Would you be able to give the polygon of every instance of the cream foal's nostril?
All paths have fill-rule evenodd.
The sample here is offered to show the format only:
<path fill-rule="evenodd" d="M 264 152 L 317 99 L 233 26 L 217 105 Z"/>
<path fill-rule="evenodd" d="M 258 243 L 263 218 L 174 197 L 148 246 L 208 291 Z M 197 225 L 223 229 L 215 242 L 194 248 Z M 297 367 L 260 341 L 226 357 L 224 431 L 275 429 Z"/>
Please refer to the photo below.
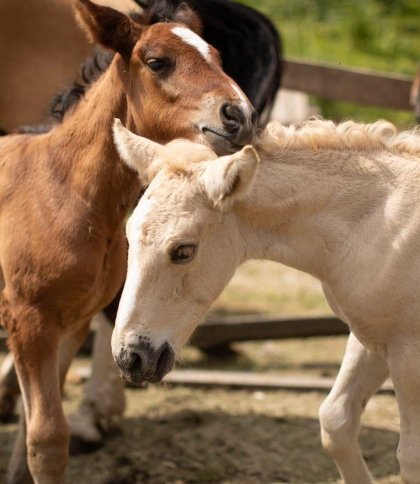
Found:
<path fill-rule="evenodd" d="M 157 349 L 147 341 L 141 340 L 138 345 L 129 347 L 128 349 L 122 349 L 116 360 L 116 361 L 122 372 L 124 378 L 134 383 L 141 383 L 145 381 L 155 383 L 161 381 L 164 375 L 170 371 L 174 363 L 175 357 L 174 351 L 168 343 L 165 343 Z"/>
<path fill-rule="evenodd" d="M 126 366 L 127 371 L 136 372 L 141 372 L 142 370 L 145 366 L 144 361 L 145 361 L 145 357 L 140 353 L 134 352 L 129 355 Z"/>
<path fill-rule="evenodd" d="M 160 353 L 158 356 L 156 367 L 156 375 L 161 379 L 172 369 L 175 359 L 175 354 L 173 350 L 169 344 L 165 343 L 166 344 L 162 345 L 159 351 Z"/>

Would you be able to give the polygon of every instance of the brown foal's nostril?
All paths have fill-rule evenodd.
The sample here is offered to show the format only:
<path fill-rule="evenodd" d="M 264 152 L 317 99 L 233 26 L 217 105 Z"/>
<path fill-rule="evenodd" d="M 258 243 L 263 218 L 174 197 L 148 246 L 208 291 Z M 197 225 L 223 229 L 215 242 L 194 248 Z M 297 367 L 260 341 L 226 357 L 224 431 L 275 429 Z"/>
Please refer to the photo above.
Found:
<path fill-rule="evenodd" d="M 248 106 L 246 110 L 242 107 L 242 105 L 235 102 L 224 102 L 221 106 L 219 112 L 220 118 L 227 133 L 230 139 L 233 143 L 241 146 L 252 142 L 256 129 L 256 125 L 258 116 L 256 112 L 252 107 Z"/>
<path fill-rule="evenodd" d="M 220 111 L 220 115 L 225 128 L 229 131 L 236 132 L 234 131 L 239 131 L 242 126 L 245 125 L 246 119 L 245 115 L 242 109 L 239 105 L 230 102 L 226 102 L 221 105 Z"/>

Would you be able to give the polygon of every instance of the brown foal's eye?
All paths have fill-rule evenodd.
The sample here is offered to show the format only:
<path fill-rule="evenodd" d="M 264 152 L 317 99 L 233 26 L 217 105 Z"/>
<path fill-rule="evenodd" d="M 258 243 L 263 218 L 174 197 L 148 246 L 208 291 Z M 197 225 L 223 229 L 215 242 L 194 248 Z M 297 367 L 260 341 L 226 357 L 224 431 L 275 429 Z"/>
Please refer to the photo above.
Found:
<path fill-rule="evenodd" d="M 154 58 L 150 59 L 146 62 L 149 69 L 152 71 L 157 73 L 162 71 L 167 68 L 169 64 L 167 60 L 165 59 L 161 59 Z"/>
<path fill-rule="evenodd" d="M 170 253 L 170 258 L 172 263 L 179 264 L 184 264 L 189 262 L 196 256 L 198 246 L 194 244 L 182 244 L 173 248 Z"/>

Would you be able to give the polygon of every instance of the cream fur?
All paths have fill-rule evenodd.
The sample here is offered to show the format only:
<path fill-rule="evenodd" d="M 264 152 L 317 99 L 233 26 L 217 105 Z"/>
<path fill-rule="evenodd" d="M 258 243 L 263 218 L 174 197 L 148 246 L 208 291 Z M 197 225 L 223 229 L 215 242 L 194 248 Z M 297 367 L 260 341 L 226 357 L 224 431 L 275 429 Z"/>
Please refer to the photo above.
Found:
<path fill-rule="evenodd" d="M 160 159 L 163 167 L 151 181 L 145 197 L 153 197 L 155 204 L 142 222 L 142 234 L 129 238 L 129 270 L 137 274 L 137 287 L 124 287 L 124 297 L 135 299 L 134 318 L 124 318 L 124 327 L 117 326 L 113 336 L 114 342 L 123 345 L 125 336 L 134 331 L 162 344 L 163 337 L 177 352 L 187 340 L 209 307 L 226 285 L 238 266 L 247 259 L 271 259 L 312 274 L 321 280 L 327 299 L 335 313 L 348 323 L 353 333 L 336 385 L 321 409 L 322 437 L 325 448 L 335 460 L 346 483 L 366 483 L 373 482 L 356 441 L 362 407 L 391 371 L 401 414 L 401 439 L 398 457 L 404 482 L 420 482 L 420 299 L 418 293 L 420 264 L 420 131 L 398 133 L 390 123 L 382 121 L 367 125 L 348 122 L 337 125 L 329 121 L 311 120 L 301 125 L 287 127 L 271 123 L 257 141 L 257 151 L 261 160 L 258 167 L 245 150 L 231 157 L 212 159 L 189 144 L 188 151 L 180 140 L 177 145 L 185 158 L 182 171 L 178 171 L 180 160 Z M 198 245 L 197 255 L 190 263 L 181 266 L 172 264 L 168 254 L 172 246 L 183 243 Z M 226 186 L 232 188 L 228 166 L 232 163 L 238 176 L 250 179 L 239 198 L 237 190 L 222 190 Z M 117 321 L 126 310 L 121 306 Z"/>
<path fill-rule="evenodd" d="M 397 154 L 409 153 L 414 154 L 420 154 L 420 126 L 411 131 L 398 132 L 394 125 L 389 122 L 382 120 L 369 124 L 358 123 L 353 121 L 347 121 L 337 125 L 331 121 L 313 118 L 303 123 L 286 126 L 276 122 L 270 123 L 260 137 L 257 143 L 259 147 L 265 151 L 274 152 L 278 150 L 316 150 L 320 149 L 365 151 L 390 151 Z"/>

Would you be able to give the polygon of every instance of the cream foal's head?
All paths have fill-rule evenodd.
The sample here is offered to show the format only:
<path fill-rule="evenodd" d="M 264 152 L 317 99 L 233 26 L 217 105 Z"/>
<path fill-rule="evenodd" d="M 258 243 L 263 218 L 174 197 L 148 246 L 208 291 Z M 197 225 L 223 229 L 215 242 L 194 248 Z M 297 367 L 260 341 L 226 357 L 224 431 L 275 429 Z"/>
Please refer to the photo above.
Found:
<path fill-rule="evenodd" d="M 129 243 L 128 270 L 112 340 L 113 355 L 125 378 L 135 383 L 159 381 L 172 367 L 176 353 L 188 339 L 212 303 L 219 295 L 245 257 L 243 240 L 232 209 L 236 201 L 249 192 L 258 164 L 258 155 L 251 146 L 247 146 L 237 153 L 219 158 L 207 147 L 185 140 L 175 140 L 164 146 L 131 133 L 117 120 L 114 126 L 114 138 L 121 158 L 138 173 L 144 185 L 149 186 L 128 221 L 126 230 Z"/>

